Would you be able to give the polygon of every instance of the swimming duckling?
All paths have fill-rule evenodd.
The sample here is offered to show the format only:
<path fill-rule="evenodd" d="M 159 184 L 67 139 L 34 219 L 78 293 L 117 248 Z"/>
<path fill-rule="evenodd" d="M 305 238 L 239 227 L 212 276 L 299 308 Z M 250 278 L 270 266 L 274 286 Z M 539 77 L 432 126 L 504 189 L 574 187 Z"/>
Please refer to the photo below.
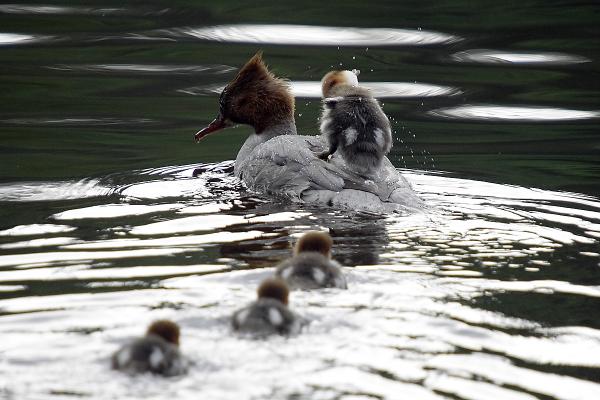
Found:
<path fill-rule="evenodd" d="M 261 283 L 257 291 L 258 299 L 246 307 L 234 313 L 232 320 L 232 327 L 237 331 L 262 335 L 266 335 L 275 333 L 282 334 L 292 334 L 298 332 L 301 325 L 299 317 L 288 309 L 288 302 L 289 290 L 285 282 L 280 279 L 272 278 L 268 278 Z"/>
<path fill-rule="evenodd" d="M 130 373 L 142 373 L 149 372 L 166 376 L 172 376 L 181 374 L 187 371 L 186 364 L 179 350 L 179 345 L 180 327 L 175 323 L 168 320 L 157 320 L 150 325 L 147 331 L 146 336 L 135 340 L 131 343 L 124 346 L 112 355 L 112 368 L 118 370 Z"/>
<path fill-rule="evenodd" d="M 280 263 L 276 269 L 276 276 L 285 280 L 292 289 L 299 289 L 335 288 L 346 289 L 347 287 L 346 280 L 338 263 L 331 259 L 331 250 L 333 242 L 329 234 L 322 232 L 313 231 L 305 234 L 300 238 L 296 244 L 293 257 Z"/>
<path fill-rule="evenodd" d="M 344 160 L 361 174 L 370 174 L 379 168 L 384 157 L 390 150 L 393 144 L 390 122 L 378 102 L 367 88 L 359 86 L 356 71 L 332 71 L 325 75 L 322 80 L 323 108 L 321 118 L 320 132 L 328 139 L 330 149 L 319 154 L 319 158 L 326 160 L 339 149 Z"/>

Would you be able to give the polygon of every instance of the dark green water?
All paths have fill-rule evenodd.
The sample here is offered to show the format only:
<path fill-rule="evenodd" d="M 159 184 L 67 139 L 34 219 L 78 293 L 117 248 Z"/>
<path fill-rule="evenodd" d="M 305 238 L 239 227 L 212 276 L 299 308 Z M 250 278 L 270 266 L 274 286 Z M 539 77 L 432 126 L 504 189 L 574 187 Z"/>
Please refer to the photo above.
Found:
<path fill-rule="evenodd" d="M 275 2 L 259 2 L 250 7 L 243 2 L 149 2 L 80 2 L 72 9 L 57 14 L 26 9 L 0 12 L 1 32 L 48 37 L 36 43 L 6 44 L 0 48 L 1 138 L 2 166 L 1 181 L 52 179 L 97 176 L 112 172 L 177 163 L 208 162 L 232 158 L 248 128 L 211 137 L 200 146 L 194 146 L 190 136 L 212 119 L 216 110 L 214 95 L 189 96 L 180 90 L 226 83 L 248 57 L 261 48 L 275 72 L 292 80 L 318 80 L 334 65 L 362 69 L 361 81 L 415 82 L 455 87 L 463 93 L 453 96 L 388 99 L 384 110 L 398 121 L 397 138 L 405 140 L 394 147 L 392 158 L 401 167 L 452 171 L 462 176 L 507 183 L 599 195 L 600 127 L 597 116 L 573 121 L 549 120 L 517 121 L 434 118 L 428 111 L 466 104 L 557 108 L 598 112 L 600 108 L 599 33 L 599 8 L 596 2 L 532 1 L 501 3 L 493 1 L 418 1 L 388 2 L 366 6 L 364 2 L 282 4 Z M 441 32 L 463 38 L 453 43 L 424 46 L 359 46 L 353 47 L 282 45 L 233 43 L 198 40 L 184 35 L 175 39 L 156 30 L 243 23 L 248 24 L 298 24 L 332 26 L 419 29 Z M 499 62 L 490 64 L 455 60 L 453 54 L 474 49 L 488 49 L 510 53 L 565 53 L 586 62 L 562 63 L 549 57 L 544 63 Z M 315 133 L 319 101 L 297 101 L 299 131 Z M 176 67 L 214 67 L 208 71 L 177 71 Z M 138 68 L 149 65 L 164 68 L 159 72 L 146 72 Z M 119 66 L 130 65 L 132 69 L 98 68 L 106 64 Z M 133 39 L 135 34 L 163 39 Z"/>
<path fill-rule="evenodd" d="M 367 2 L 98 1 L 0 4 L 0 399 L 55 398 L 92 398 L 329 399 L 600 399 L 600 245 L 600 4 L 592 1 L 439 1 Z M 430 208 L 419 215 L 378 217 L 275 201 L 246 191 L 230 173 L 214 171 L 193 179 L 196 165 L 233 160 L 251 128 L 229 129 L 195 144 L 192 135 L 215 118 L 219 90 L 258 49 L 275 74 L 289 79 L 296 95 L 296 123 L 301 134 L 317 134 L 320 109 L 318 82 L 329 69 L 361 69 L 360 81 L 373 89 L 393 122 L 395 142 L 390 157 Z M 334 258 L 346 266 L 349 289 L 292 293 L 291 306 L 312 322 L 298 337 L 257 341 L 236 337 L 229 328 L 228 316 L 255 297 L 255 288 L 277 262 L 288 256 L 296 237 L 310 229 L 329 230 L 335 242 Z M 171 318 L 182 325 L 182 351 L 197 363 L 187 376 L 171 380 L 123 376 L 107 368 L 110 353 L 156 318 Z"/>

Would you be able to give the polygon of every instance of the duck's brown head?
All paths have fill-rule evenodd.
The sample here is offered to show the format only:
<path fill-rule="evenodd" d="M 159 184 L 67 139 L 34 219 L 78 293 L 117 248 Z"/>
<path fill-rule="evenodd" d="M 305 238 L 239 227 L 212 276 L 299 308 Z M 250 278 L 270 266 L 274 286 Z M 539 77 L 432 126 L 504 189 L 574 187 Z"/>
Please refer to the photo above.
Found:
<path fill-rule="evenodd" d="M 333 240 L 329 234 L 325 232 L 311 231 L 303 235 L 298 241 L 295 246 L 294 252 L 297 254 L 304 252 L 316 252 L 320 253 L 329 258 L 331 257 L 331 249 L 333 244 Z"/>
<path fill-rule="evenodd" d="M 219 99 L 219 114 L 207 127 L 196 133 L 194 140 L 198 141 L 210 133 L 229 127 L 235 124 L 246 124 L 252 126 L 258 135 L 269 127 L 274 126 L 286 120 L 293 119 L 294 107 L 294 98 L 286 81 L 274 76 L 263 62 L 261 52 L 258 52 L 243 66 L 237 75 L 223 90 Z"/>
<path fill-rule="evenodd" d="M 327 98 L 333 96 L 335 89 L 341 85 L 358 86 L 358 81 L 357 77 L 360 71 L 356 70 L 348 71 L 350 70 L 344 70 L 342 71 L 332 71 L 328 73 L 322 78 L 321 83 L 323 97 Z"/>
<path fill-rule="evenodd" d="M 157 320 L 152 323 L 149 327 L 146 334 L 148 335 L 153 334 L 163 338 L 164 340 L 177 346 L 179 345 L 180 330 L 179 326 L 175 323 L 169 320 Z"/>
<path fill-rule="evenodd" d="M 257 293 L 259 298 L 270 298 L 278 300 L 287 305 L 288 303 L 289 290 L 288 287 L 284 281 L 278 278 L 268 278 L 263 281 L 258 288 Z"/>

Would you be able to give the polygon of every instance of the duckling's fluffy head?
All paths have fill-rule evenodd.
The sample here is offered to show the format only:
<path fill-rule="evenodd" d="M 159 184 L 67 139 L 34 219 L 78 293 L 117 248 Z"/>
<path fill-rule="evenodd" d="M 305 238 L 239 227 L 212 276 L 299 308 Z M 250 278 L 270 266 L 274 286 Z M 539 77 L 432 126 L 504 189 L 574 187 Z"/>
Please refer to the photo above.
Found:
<path fill-rule="evenodd" d="M 316 252 L 320 253 L 329 258 L 330 258 L 331 254 L 331 249 L 333 244 L 333 240 L 329 234 L 325 232 L 311 231 L 303 235 L 296 243 L 294 252 L 297 254 L 303 252 Z"/>
<path fill-rule="evenodd" d="M 322 93 L 324 98 L 331 97 L 333 88 L 334 89 L 339 85 L 358 86 L 357 71 L 355 70 L 351 71 L 345 70 L 340 71 L 332 71 L 326 74 L 321 81 Z"/>
<path fill-rule="evenodd" d="M 270 298 L 278 300 L 287 305 L 288 303 L 289 290 L 287 284 L 282 280 L 278 278 L 268 278 L 263 281 L 258 288 L 257 293 L 259 298 Z"/>
<path fill-rule="evenodd" d="M 179 344 L 180 330 L 179 326 L 175 323 L 169 320 L 156 320 L 149 326 L 146 335 L 154 334 L 162 338 L 168 342 L 178 346 Z"/>

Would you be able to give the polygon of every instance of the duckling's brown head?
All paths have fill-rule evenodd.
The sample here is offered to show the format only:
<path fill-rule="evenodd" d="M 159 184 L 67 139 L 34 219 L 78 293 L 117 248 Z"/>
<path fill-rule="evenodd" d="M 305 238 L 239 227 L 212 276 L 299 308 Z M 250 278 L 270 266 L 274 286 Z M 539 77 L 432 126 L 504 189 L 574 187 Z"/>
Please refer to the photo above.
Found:
<path fill-rule="evenodd" d="M 287 284 L 282 280 L 278 278 L 268 278 L 263 281 L 258 288 L 257 293 L 259 298 L 270 298 L 278 300 L 287 305 L 288 303 L 289 290 Z"/>
<path fill-rule="evenodd" d="M 331 249 L 333 244 L 333 240 L 329 234 L 325 232 L 311 231 L 303 235 L 297 242 L 294 251 L 296 255 L 302 252 L 316 252 L 320 253 L 329 258 L 331 257 Z"/>
<path fill-rule="evenodd" d="M 169 320 L 157 320 L 152 323 L 149 327 L 146 334 L 148 335 L 153 334 L 158 336 L 162 338 L 168 342 L 178 346 L 179 344 L 180 330 L 179 326 L 175 323 Z"/>
<path fill-rule="evenodd" d="M 347 70 L 340 71 L 332 71 L 328 73 L 322 78 L 321 83 L 323 97 L 327 98 L 333 96 L 336 88 L 342 85 L 354 86 L 358 86 L 358 81 L 357 76 L 360 71 L 356 70 L 349 71 Z"/>
<path fill-rule="evenodd" d="M 262 133 L 265 129 L 288 120 L 292 120 L 295 106 L 294 98 L 286 81 L 273 75 L 262 60 L 262 53 L 258 52 L 243 66 L 237 75 L 223 90 L 219 99 L 219 114 L 207 127 L 196 133 L 194 140 L 198 141 L 208 134 L 231 126 L 235 124 L 244 124 L 251 125 L 257 134 Z"/>

